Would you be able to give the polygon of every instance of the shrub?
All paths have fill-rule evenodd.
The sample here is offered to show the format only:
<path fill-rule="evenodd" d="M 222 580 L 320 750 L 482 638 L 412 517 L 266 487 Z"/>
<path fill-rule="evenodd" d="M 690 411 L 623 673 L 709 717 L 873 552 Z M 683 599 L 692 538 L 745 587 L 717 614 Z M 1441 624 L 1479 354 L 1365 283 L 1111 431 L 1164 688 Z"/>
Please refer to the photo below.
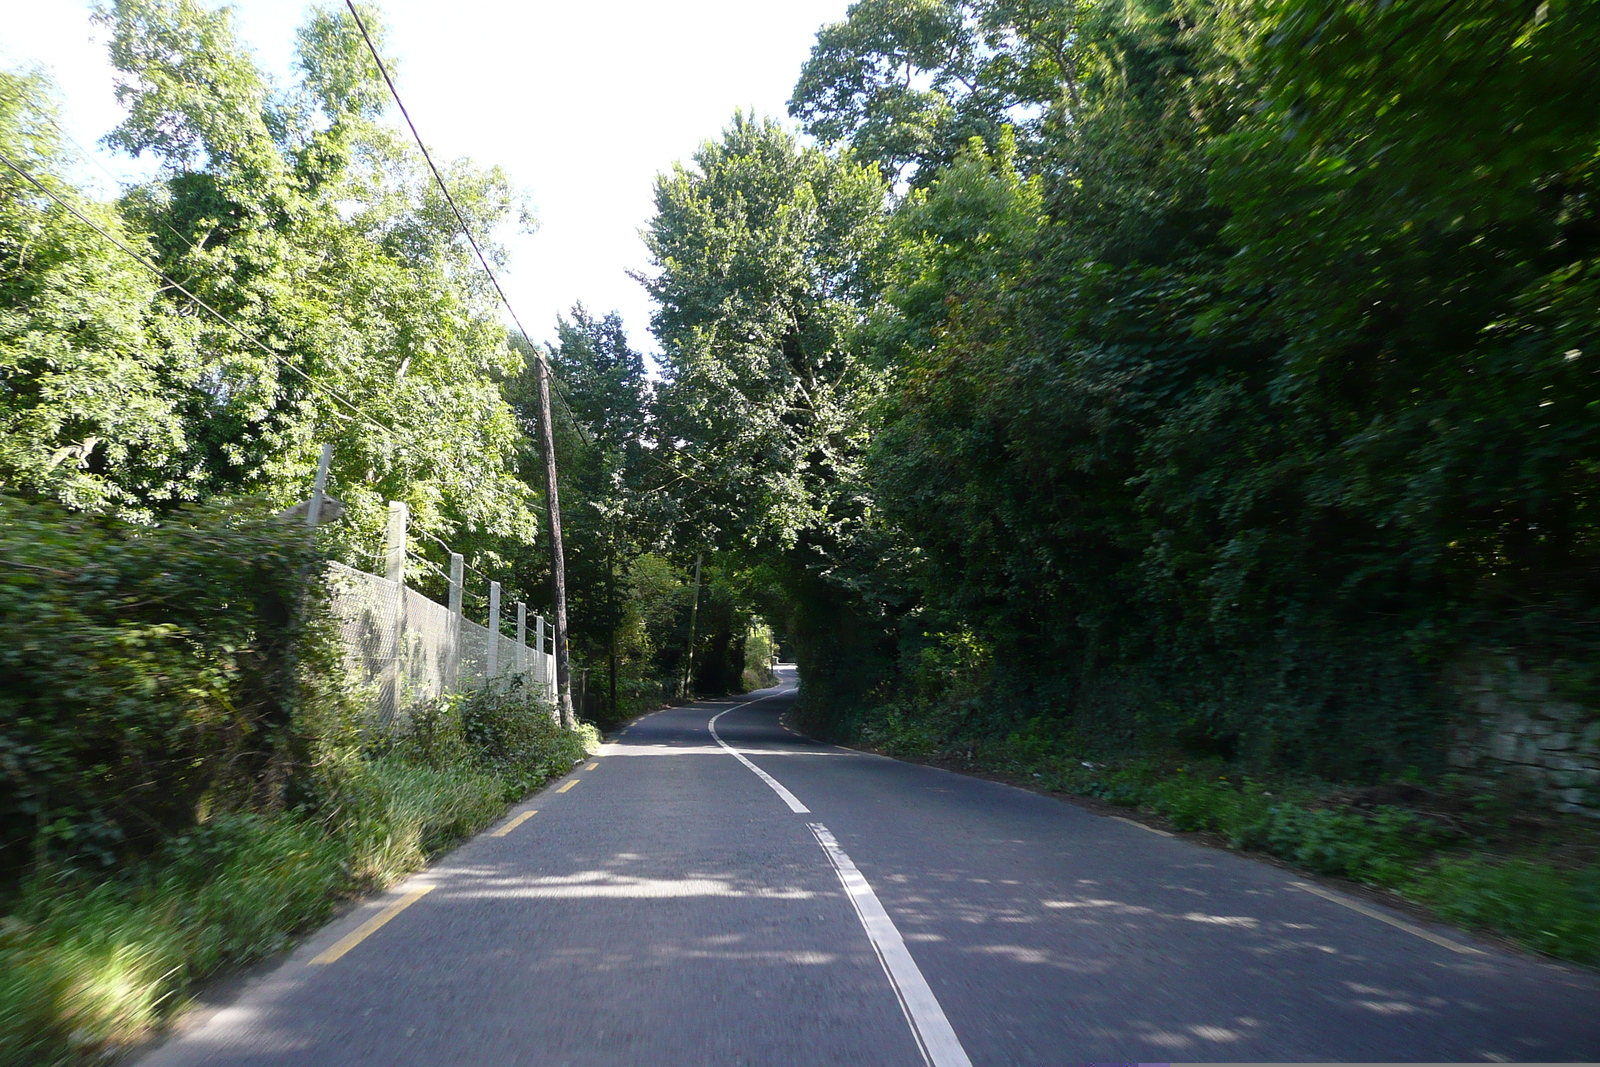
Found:
<path fill-rule="evenodd" d="M 1218 833 L 1232 846 L 1276 855 L 1311 871 L 1388 887 L 1431 907 L 1447 920 L 1505 933 L 1542 952 L 1581 962 L 1600 962 L 1600 870 L 1575 873 L 1522 859 L 1466 852 L 1507 831 L 1509 797 L 1456 775 L 1447 775 L 1426 795 L 1454 803 L 1455 815 L 1426 814 L 1392 804 L 1358 800 L 1314 781 L 1279 781 L 1269 789 L 1212 757 L 1179 764 L 1146 756 L 1124 756 L 1106 764 L 1086 759 L 1084 746 L 1076 738 L 1054 734 L 1043 720 L 1032 721 L 1004 738 L 955 743 L 950 708 L 915 711 L 903 705 L 879 706 L 860 726 L 860 740 L 876 749 L 904 756 L 967 756 L 974 764 L 1014 774 L 1047 789 L 1091 797 L 1164 816 L 1179 830 Z"/>
<path fill-rule="evenodd" d="M 310 619 L 307 578 L 315 558 L 301 530 L 273 521 L 256 504 L 218 504 L 181 510 L 160 527 L 143 527 L 107 518 L 78 515 L 0 495 L 0 842 L 0 876 L 15 878 L 25 863 L 39 858 L 104 865 L 147 852 L 164 837 L 192 830 L 204 812 L 229 809 L 275 810 L 295 803 L 316 743 L 306 726 L 328 727 L 339 718 L 338 695 L 317 682 L 333 653 Z"/>
<path fill-rule="evenodd" d="M 107 1052 L 144 1034 L 193 981 L 227 965 L 251 960 L 280 949 L 293 933 L 327 916 L 346 877 L 341 843 L 302 818 L 287 816 L 222 816 L 208 826 L 168 842 L 165 847 L 114 879 L 94 880 L 62 867 L 37 876 L 25 887 L 15 912 L 0 924 L 0 1062 L 41 1064 L 71 1063 Z"/>
<path fill-rule="evenodd" d="M 555 708 L 516 678 L 506 687 L 489 687 L 448 696 L 411 712 L 407 722 L 387 744 L 388 750 L 410 762 L 429 767 L 470 766 L 503 782 L 506 800 L 517 798 L 544 780 L 569 768 L 599 744 L 599 733 L 592 725 L 582 724 L 573 732 L 560 727 Z"/>
<path fill-rule="evenodd" d="M 204 825 L 170 839 L 111 878 L 64 865 L 37 873 L 23 886 L 13 912 L 0 923 L 0 1062 L 47 1065 L 96 1062 L 156 1025 L 194 983 L 219 969 L 261 958 L 285 947 L 294 935 L 324 920 L 341 897 L 388 885 L 464 836 L 483 828 L 503 811 L 507 800 L 557 770 L 563 771 L 599 741 L 593 730 L 560 731 L 537 704 L 535 726 L 507 721 L 531 706 L 518 698 L 488 695 L 451 701 L 411 719 L 412 729 L 384 755 L 353 761 L 327 780 L 333 785 L 317 818 L 299 813 L 217 815 Z M 462 740 L 438 743 L 463 705 L 471 707 L 481 746 L 470 752 Z M 516 766 L 518 752 L 533 762 Z M 453 764 L 445 754 L 467 755 Z"/>

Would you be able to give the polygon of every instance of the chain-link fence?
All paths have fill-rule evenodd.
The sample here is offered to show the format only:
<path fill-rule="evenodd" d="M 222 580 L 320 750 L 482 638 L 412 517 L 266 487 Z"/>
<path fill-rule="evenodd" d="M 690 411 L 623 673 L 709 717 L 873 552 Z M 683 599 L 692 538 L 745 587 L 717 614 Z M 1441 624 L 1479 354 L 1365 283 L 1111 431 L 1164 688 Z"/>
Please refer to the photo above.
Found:
<path fill-rule="evenodd" d="M 350 676 L 375 713 L 385 722 L 404 715 L 409 708 L 449 693 L 481 687 L 487 683 L 505 684 L 519 676 L 547 701 L 553 698 L 556 657 L 544 648 L 546 630 L 542 619 L 535 618 L 534 644 L 491 633 L 489 628 L 471 621 L 398 582 L 335 563 L 330 566 L 330 609 L 337 623 Z"/>

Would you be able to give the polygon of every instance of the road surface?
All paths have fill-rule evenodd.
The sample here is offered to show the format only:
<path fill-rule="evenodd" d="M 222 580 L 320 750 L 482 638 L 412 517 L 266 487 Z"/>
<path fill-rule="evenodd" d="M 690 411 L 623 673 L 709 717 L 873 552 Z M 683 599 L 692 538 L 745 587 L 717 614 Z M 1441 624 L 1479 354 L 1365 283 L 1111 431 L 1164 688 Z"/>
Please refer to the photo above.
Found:
<path fill-rule="evenodd" d="M 792 674 L 776 690 L 658 712 L 633 724 L 591 761 L 513 809 L 504 820 L 424 872 L 325 928 L 222 1008 L 142 1059 L 143 1067 L 485 1065 L 994 1065 L 1113 1061 L 1600 1061 L 1600 983 L 1593 974 L 1528 958 L 1338 895 L 1277 868 L 1012 787 L 811 742 L 778 722 L 793 696 Z"/>

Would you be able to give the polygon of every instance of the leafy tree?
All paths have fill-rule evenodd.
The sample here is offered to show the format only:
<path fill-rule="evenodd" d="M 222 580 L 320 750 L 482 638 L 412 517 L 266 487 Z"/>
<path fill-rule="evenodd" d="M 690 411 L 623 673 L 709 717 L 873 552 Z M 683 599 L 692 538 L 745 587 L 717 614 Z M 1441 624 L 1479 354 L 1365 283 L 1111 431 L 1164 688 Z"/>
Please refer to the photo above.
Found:
<path fill-rule="evenodd" d="M 860 157 L 877 163 L 888 175 L 922 184 L 954 159 L 973 136 L 994 144 L 1006 126 L 1023 131 L 1029 151 L 1048 130 L 1058 132 L 1073 124 L 1085 56 L 1080 23 L 1096 6 L 1081 0 L 860 0 L 850 6 L 845 21 L 822 28 L 789 104 L 789 111 L 812 135 L 827 143 L 847 142 Z"/>
<path fill-rule="evenodd" d="M 485 281 L 416 151 L 379 123 L 384 97 L 376 70 L 346 11 L 316 8 L 298 37 L 299 84 L 290 92 L 271 87 L 235 36 L 229 12 L 186 0 L 121 0 L 102 10 L 127 118 L 110 138 L 118 147 L 162 161 L 163 179 L 128 194 L 125 211 L 149 235 L 164 270 L 262 344 L 247 340 L 174 291 L 164 294 L 173 315 L 190 323 L 196 373 L 175 398 L 187 431 L 190 495 L 261 491 L 284 503 L 303 497 L 320 439 L 336 442 L 331 488 L 351 507 L 343 552 L 370 551 L 381 527 L 385 499 L 406 500 L 421 540 L 444 538 L 491 569 L 534 533 L 529 492 L 510 467 L 517 426 L 499 394 L 497 379 L 516 370 Z M 474 230 L 484 234 L 517 212 L 505 175 L 457 163 L 446 175 Z M 367 16 L 381 42 L 381 23 Z"/>
<path fill-rule="evenodd" d="M 656 402 L 661 462 L 694 493 L 692 518 L 713 545 L 791 548 L 804 533 L 820 530 L 837 520 L 862 444 L 859 416 L 875 387 L 870 369 L 849 344 L 872 284 L 868 266 L 881 230 L 882 184 L 869 169 L 798 144 L 775 123 L 740 116 L 717 142 L 709 142 L 696 154 L 694 170 L 680 166 L 659 180 L 647 242 L 660 273 L 648 285 L 659 306 L 652 320 L 669 375 Z"/>
<path fill-rule="evenodd" d="M 996 6 L 971 12 L 971 26 L 1010 25 L 1004 55 L 1059 57 L 1057 110 L 1020 129 L 1018 152 L 993 133 L 964 150 L 928 156 L 890 227 L 896 248 L 884 277 L 890 306 L 873 334 L 893 372 L 867 479 L 875 505 L 905 548 L 922 625 L 901 635 L 908 677 L 926 642 L 976 640 L 983 650 L 986 730 L 1045 709 L 1123 743 L 1140 734 L 1348 775 L 1427 756 L 1452 712 L 1440 668 L 1475 643 L 1504 641 L 1535 657 L 1582 663 L 1596 607 L 1593 478 L 1595 379 L 1587 367 L 1592 222 L 1586 192 L 1594 144 L 1592 15 L 1578 6 L 1424 5 L 1377 7 L 1308 0 L 1251 8 L 1218 3 L 1108 0 L 1030 23 Z M 811 96 L 828 107 L 805 116 L 878 152 L 879 133 L 839 102 L 868 96 Z M 909 38 L 861 33 L 852 45 L 881 72 Z M 825 30 L 801 86 L 840 75 L 821 60 L 848 35 Z M 1015 83 L 979 72 L 996 93 Z"/>
<path fill-rule="evenodd" d="M 558 342 L 547 355 L 556 380 L 553 398 L 558 474 L 560 478 L 572 646 L 576 659 L 590 668 L 590 692 L 597 692 L 606 717 L 617 718 L 649 689 L 647 700 L 657 700 L 654 644 L 635 600 L 655 590 L 651 582 L 635 588 L 632 569 L 640 557 L 659 547 L 661 518 L 656 496 L 649 492 L 652 475 L 647 436 L 650 390 L 643 357 L 631 347 L 617 313 L 596 319 L 580 303 L 557 322 Z M 530 442 L 524 457 L 524 478 L 543 479 L 543 458 L 531 442 L 537 439 L 539 412 L 534 349 L 518 338 L 528 362 L 522 374 L 507 381 L 503 390 Z M 529 553 L 518 560 L 518 573 L 537 604 L 548 603 L 548 556 Z"/>
<path fill-rule="evenodd" d="M 794 630 L 810 686 L 824 686 L 828 665 L 807 650 L 840 629 L 830 616 L 854 611 L 855 595 L 834 571 L 854 553 L 867 511 L 858 476 L 867 434 L 866 411 L 880 388 L 877 373 L 855 342 L 876 288 L 872 269 L 882 237 L 884 184 L 873 168 L 799 144 L 777 124 L 737 115 L 720 140 L 702 145 L 691 168 L 680 166 L 658 180 L 655 215 L 646 236 L 659 273 L 648 285 L 659 306 L 652 322 L 668 374 L 653 409 L 658 445 L 653 452 L 682 511 L 676 544 L 689 557 L 701 547 L 728 554 L 731 562 L 770 562 L 792 602 L 811 605 Z"/>
<path fill-rule="evenodd" d="M 169 359 L 162 341 L 183 352 L 183 325 L 157 317 L 154 278 L 58 203 L 9 167 L 0 170 L 0 483 L 10 492 L 53 498 L 81 509 L 143 512 L 148 502 L 182 494 L 186 432 L 172 395 L 189 377 L 188 361 Z M 0 73 L 0 154 L 115 239 L 141 248 L 139 235 L 129 232 L 116 212 L 79 195 L 61 176 L 69 162 L 57 135 L 49 86 L 41 76 Z"/>

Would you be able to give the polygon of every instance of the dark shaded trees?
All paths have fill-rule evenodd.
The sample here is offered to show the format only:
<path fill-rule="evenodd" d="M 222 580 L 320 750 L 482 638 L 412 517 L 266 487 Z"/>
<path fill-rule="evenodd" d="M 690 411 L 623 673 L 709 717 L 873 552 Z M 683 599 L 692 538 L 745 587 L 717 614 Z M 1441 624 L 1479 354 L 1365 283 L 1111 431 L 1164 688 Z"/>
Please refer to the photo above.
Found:
<path fill-rule="evenodd" d="M 971 663 L 981 675 L 947 691 L 984 694 L 955 720 L 988 731 L 1041 713 L 1112 739 L 1166 738 L 1265 761 L 1355 775 L 1429 758 L 1452 711 L 1442 668 L 1475 646 L 1512 646 L 1585 687 L 1600 596 L 1600 549 L 1595 532 L 1596 377 L 1587 363 L 1594 340 L 1590 164 L 1600 134 L 1591 100 L 1597 24 L 1583 5 L 1424 4 L 1385 8 L 1308 0 L 1256 7 L 1188 0 L 1110 0 L 1091 4 L 854 5 L 845 24 L 824 29 L 791 106 L 809 129 L 914 180 L 894 206 L 869 329 L 856 338 L 877 353 L 888 382 L 863 482 L 892 544 L 881 603 L 908 603 L 890 694 L 933 700 L 915 677 L 924 654 Z"/>

